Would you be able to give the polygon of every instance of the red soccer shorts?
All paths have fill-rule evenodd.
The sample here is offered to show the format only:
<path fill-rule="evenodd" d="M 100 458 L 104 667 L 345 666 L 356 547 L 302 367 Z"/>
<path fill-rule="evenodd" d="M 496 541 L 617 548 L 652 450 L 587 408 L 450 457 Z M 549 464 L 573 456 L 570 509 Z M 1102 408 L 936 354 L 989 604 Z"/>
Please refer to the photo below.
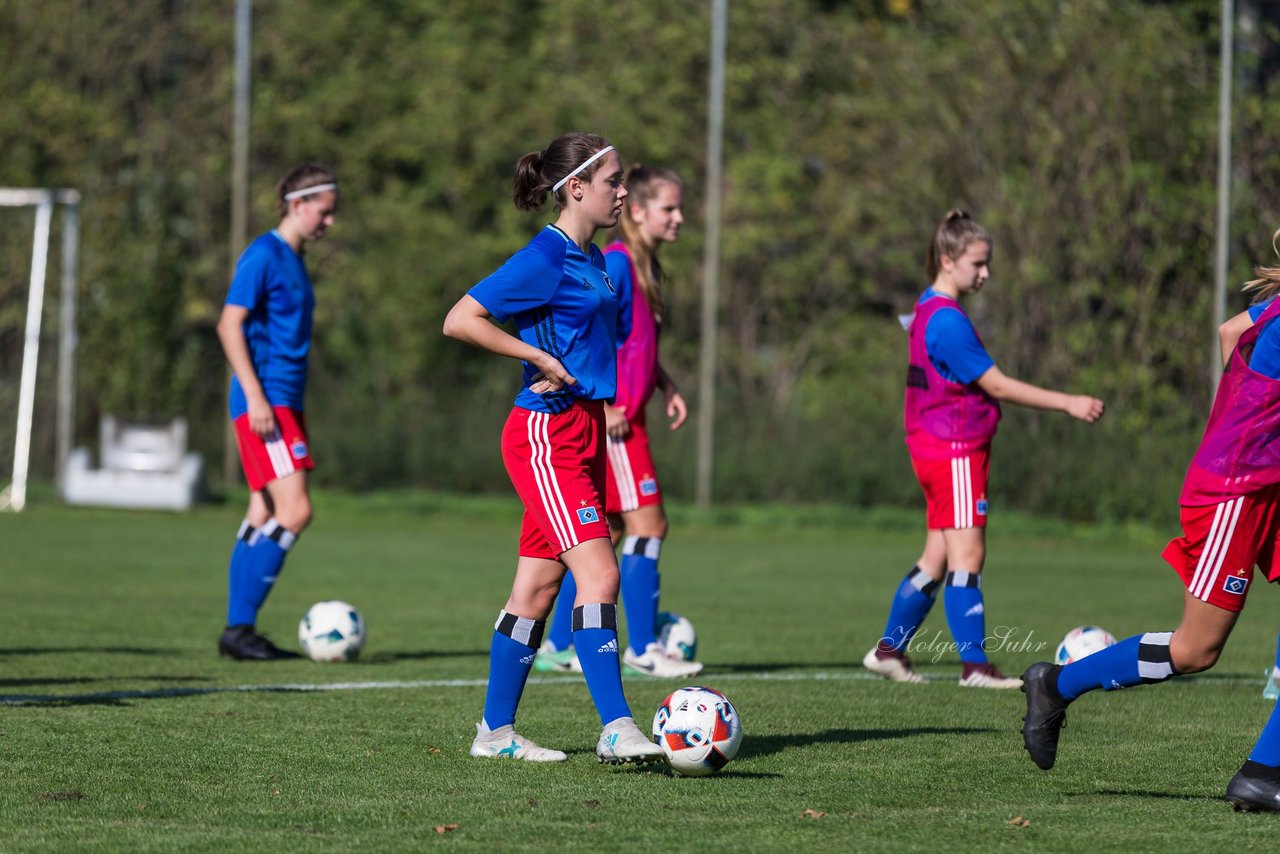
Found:
<path fill-rule="evenodd" d="M 1189 592 L 1196 598 L 1228 611 L 1237 612 L 1243 608 L 1256 564 L 1268 581 L 1276 581 L 1280 574 L 1280 563 L 1276 559 L 1280 546 L 1276 541 L 1280 528 L 1280 485 L 1275 485 L 1215 505 L 1180 508 L 1183 536 L 1173 539 L 1161 554 L 1180 576 Z"/>
<path fill-rule="evenodd" d="M 611 515 L 634 510 L 646 506 L 661 505 L 662 499 L 653 461 L 646 428 L 643 423 L 632 423 L 630 432 L 623 438 L 607 437 L 608 476 L 606 482 L 605 502 L 606 512 Z"/>
<path fill-rule="evenodd" d="M 276 430 L 265 437 L 258 436 L 250 427 L 248 414 L 237 417 L 233 424 L 242 465 L 250 490 L 257 491 L 264 489 L 267 483 L 298 471 L 314 469 L 314 463 L 310 455 L 303 411 L 278 406 L 273 408 L 277 424 Z"/>
<path fill-rule="evenodd" d="M 560 554 L 589 539 L 609 536 L 600 497 L 604 490 L 605 474 L 603 404 L 598 401 L 579 401 L 566 411 L 555 415 L 515 407 L 508 418 L 502 434 L 502 451 L 505 467 L 525 508 L 518 552 L 520 556 L 556 560 Z"/>
<path fill-rule="evenodd" d="M 985 449 L 952 459 L 912 459 L 913 468 L 926 498 L 927 528 L 932 529 L 986 528 L 988 511 L 987 491 L 989 474 L 989 450 Z"/>

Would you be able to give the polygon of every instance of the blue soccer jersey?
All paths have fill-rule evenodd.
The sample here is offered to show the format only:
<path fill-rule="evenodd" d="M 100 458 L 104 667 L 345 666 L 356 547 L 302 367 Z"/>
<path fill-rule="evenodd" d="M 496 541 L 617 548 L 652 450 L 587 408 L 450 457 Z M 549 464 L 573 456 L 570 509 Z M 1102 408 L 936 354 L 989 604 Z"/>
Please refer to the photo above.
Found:
<path fill-rule="evenodd" d="M 303 410 L 315 298 L 312 285 L 302 260 L 278 232 L 274 230 L 257 238 L 239 258 L 226 303 L 249 310 L 243 329 L 254 368 L 268 401 L 274 405 Z M 247 412 L 247 402 L 239 380 L 233 376 L 230 387 L 229 407 L 232 420 Z"/>
<path fill-rule="evenodd" d="M 532 411 L 558 413 L 572 405 L 574 399 L 613 400 L 616 389 L 616 357 L 618 293 L 606 271 L 603 255 L 594 244 L 589 246 L 590 255 L 584 254 L 563 231 L 550 224 L 495 272 L 471 288 L 469 294 L 499 322 L 512 321 L 521 340 L 555 357 L 578 382 L 556 393 L 538 395 L 528 389 L 538 369 L 524 361 L 522 387 L 515 400 L 515 405 Z"/>
<path fill-rule="evenodd" d="M 926 330 L 926 348 L 935 369 L 947 380 L 967 385 L 975 381 L 995 364 L 985 349 L 968 317 L 960 311 L 950 310 L 940 310 L 933 315 Z M 919 302 L 939 294 L 932 288 L 927 288 Z"/>
<path fill-rule="evenodd" d="M 1273 379 L 1280 379 L 1280 324 L 1272 323 L 1262 331 L 1255 342 L 1249 361 L 1250 368 L 1256 372 Z M 1256 321 L 1275 299 L 1273 297 L 1249 307 L 1250 320 Z"/>
<path fill-rule="evenodd" d="M 605 253 L 606 271 L 617 292 L 619 301 L 617 339 L 620 348 L 631 333 L 632 303 L 634 286 L 631 275 L 631 263 L 629 255 L 623 252 L 611 251 Z"/>

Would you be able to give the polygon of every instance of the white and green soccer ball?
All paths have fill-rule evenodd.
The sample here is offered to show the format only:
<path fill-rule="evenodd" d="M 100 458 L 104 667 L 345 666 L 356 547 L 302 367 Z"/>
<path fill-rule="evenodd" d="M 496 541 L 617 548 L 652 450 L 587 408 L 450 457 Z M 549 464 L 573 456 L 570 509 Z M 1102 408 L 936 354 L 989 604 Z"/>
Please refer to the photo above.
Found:
<path fill-rule="evenodd" d="M 682 660 L 695 661 L 697 649 L 697 636 L 692 622 L 678 613 L 661 610 L 658 615 L 656 630 L 658 641 L 664 651 L 669 655 Z"/>
<path fill-rule="evenodd" d="M 299 626 L 299 642 L 305 654 L 313 660 L 324 662 L 349 661 L 358 656 L 365 641 L 365 624 L 358 611 L 348 603 L 336 600 L 315 603 L 302 619 Z"/>
<path fill-rule="evenodd" d="M 1074 628 L 1067 633 L 1055 651 L 1055 663 L 1061 665 L 1069 664 L 1114 645 L 1117 641 L 1115 637 L 1105 630 L 1096 626 L 1087 625 Z"/>

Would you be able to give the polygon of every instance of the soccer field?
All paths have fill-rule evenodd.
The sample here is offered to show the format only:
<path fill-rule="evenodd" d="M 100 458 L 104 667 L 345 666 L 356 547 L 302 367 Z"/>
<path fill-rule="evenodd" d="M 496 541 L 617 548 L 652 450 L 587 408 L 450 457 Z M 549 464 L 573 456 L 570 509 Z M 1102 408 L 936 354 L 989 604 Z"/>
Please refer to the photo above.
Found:
<path fill-rule="evenodd" d="M 9 610 L 0 639 L 0 851 L 397 851 L 451 848 L 502 850 L 986 850 L 1121 851 L 1223 850 L 1275 844 L 1275 816 L 1234 813 L 1220 797 L 1272 707 L 1259 696 L 1279 626 L 1274 590 L 1259 588 L 1219 666 L 1204 676 L 1144 689 L 1087 696 L 1071 708 L 1056 769 L 1041 773 L 1026 758 L 1019 733 L 1023 694 L 960 688 L 940 607 L 929 618 L 916 659 L 928 683 L 902 686 L 868 678 L 857 663 L 882 629 L 888 598 L 918 551 L 921 536 L 900 516 L 874 528 L 843 525 L 840 514 L 766 513 L 704 517 L 677 512 L 663 560 L 663 606 L 692 618 L 707 669 L 698 681 L 726 692 L 740 712 L 746 733 L 739 756 L 716 778 L 690 779 L 597 764 L 592 751 L 600 726 L 580 677 L 534 677 L 521 705 L 520 729 L 542 744 L 570 752 L 568 763 L 539 766 L 471 759 L 466 752 L 482 707 L 490 632 L 510 582 L 518 507 L 502 500 L 321 496 L 315 525 L 300 542 L 264 611 L 261 629 L 291 648 L 300 616 L 316 599 L 343 598 L 357 605 L 369 625 L 364 655 L 352 664 L 231 662 L 215 656 L 223 612 L 226 557 L 240 514 L 231 504 L 178 515 L 75 510 L 39 502 L 22 515 L 0 515 L 0 571 Z M 1067 628 L 1095 622 L 1118 636 L 1173 628 L 1180 612 L 1180 588 L 1151 537 L 1104 538 L 1071 531 L 1002 533 L 999 519 L 991 534 L 986 591 L 989 634 L 1005 626 L 1006 641 L 991 657 L 1008 673 L 1048 656 Z M 675 683 L 626 678 L 627 695 L 642 727 Z"/>

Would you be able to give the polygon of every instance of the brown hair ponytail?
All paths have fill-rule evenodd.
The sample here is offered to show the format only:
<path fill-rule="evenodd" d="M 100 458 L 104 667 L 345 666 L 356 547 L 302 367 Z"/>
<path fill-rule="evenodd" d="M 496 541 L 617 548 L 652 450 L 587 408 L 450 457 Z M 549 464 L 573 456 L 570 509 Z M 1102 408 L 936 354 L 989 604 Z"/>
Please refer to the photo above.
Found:
<path fill-rule="evenodd" d="M 288 213 L 289 207 L 286 195 L 310 188 L 326 184 L 337 184 L 337 179 L 333 171 L 319 163 L 305 163 L 296 167 L 284 176 L 278 183 L 276 195 L 278 212 L 280 216 L 284 216 Z"/>
<path fill-rule="evenodd" d="M 557 137 L 545 150 L 526 153 L 517 162 L 514 181 L 514 203 L 518 209 L 529 211 L 540 209 L 553 186 L 587 161 L 595 154 L 609 145 L 604 138 L 594 134 L 579 132 L 570 132 Z M 598 161 L 577 173 L 577 177 L 589 182 L 603 161 Z M 563 208 L 567 199 L 563 187 L 555 193 L 557 209 Z"/>
<path fill-rule="evenodd" d="M 969 244 L 979 240 L 992 245 L 993 241 L 989 232 L 973 220 L 968 212 L 957 208 L 949 211 L 938 225 L 926 255 L 926 271 L 928 280 L 932 283 L 937 277 L 941 268 L 941 257 L 956 259 L 963 255 Z"/>

